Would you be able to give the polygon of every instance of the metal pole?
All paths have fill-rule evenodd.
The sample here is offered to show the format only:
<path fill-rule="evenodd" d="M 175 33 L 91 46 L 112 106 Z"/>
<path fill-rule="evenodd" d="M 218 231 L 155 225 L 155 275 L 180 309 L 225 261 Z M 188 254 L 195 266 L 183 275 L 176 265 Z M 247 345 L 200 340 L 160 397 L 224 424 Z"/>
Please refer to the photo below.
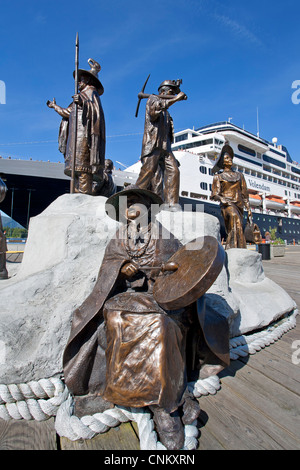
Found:
<path fill-rule="evenodd" d="M 28 229 L 29 225 L 30 212 L 30 208 L 31 198 L 32 189 L 27 190 L 29 191 L 28 202 L 27 218 L 26 228 Z"/>
<path fill-rule="evenodd" d="M 77 103 L 74 103 L 74 130 L 73 132 L 74 136 L 73 151 L 72 160 L 71 183 L 70 192 L 71 194 L 75 192 L 75 167 L 76 155 L 77 135 L 77 131 L 78 111 L 78 107 Z M 75 95 L 78 94 L 78 78 L 79 56 L 79 41 L 78 32 L 76 36 L 75 53 Z"/>
<path fill-rule="evenodd" d="M 14 194 L 15 188 L 12 188 L 11 204 L 11 219 L 13 219 L 13 212 L 14 198 Z"/>

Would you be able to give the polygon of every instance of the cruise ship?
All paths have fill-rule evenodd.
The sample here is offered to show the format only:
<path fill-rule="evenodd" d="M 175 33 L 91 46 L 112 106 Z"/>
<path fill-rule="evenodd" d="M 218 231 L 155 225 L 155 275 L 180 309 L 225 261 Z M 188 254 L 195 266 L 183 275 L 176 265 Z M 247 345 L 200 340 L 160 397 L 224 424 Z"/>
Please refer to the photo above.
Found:
<path fill-rule="evenodd" d="M 222 238 L 226 236 L 219 204 L 210 199 L 213 176 L 212 169 L 225 141 L 229 142 L 234 151 L 234 168 L 244 174 L 247 184 L 249 195 L 249 199 L 254 221 L 259 226 L 263 238 L 270 229 L 276 228 L 277 236 L 289 243 L 300 243 L 300 165 L 292 159 L 286 147 L 277 144 L 277 138 L 270 142 L 239 127 L 230 122 L 225 121 L 216 123 L 195 129 L 186 129 L 176 133 L 174 137 L 173 152 L 180 164 L 180 204 L 185 208 L 196 210 L 196 205 L 202 204 L 205 212 L 220 218 Z M 134 183 L 141 167 L 141 161 L 122 171 L 125 184 Z M 247 217 L 245 212 L 245 223 Z"/>

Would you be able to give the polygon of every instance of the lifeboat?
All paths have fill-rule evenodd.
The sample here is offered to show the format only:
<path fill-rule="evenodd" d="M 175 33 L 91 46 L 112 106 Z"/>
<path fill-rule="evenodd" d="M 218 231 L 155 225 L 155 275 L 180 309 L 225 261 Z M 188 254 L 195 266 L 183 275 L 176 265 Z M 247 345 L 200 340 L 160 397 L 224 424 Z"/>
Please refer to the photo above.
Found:
<path fill-rule="evenodd" d="M 292 202 L 290 202 L 290 208 L 291 212 L 296 214 L 300 214 L 300 202 L 294 201 Z"/>
<path fill-rule="evenodd" d="M 254 207 L 261 206 L 262 202 L 262 199 L 260 195 L 255 193 L 249 193 L 249 201 L 251 206 L 256 206 Z"/>
<path fill-rule="evenodd" d="M 266 197 L 266 205 L 267 209 L 284 210 L 282 211 L 286 210 L 286 203 L 284 199 L 279 196 L 271 195 L 267 196 Z"/>

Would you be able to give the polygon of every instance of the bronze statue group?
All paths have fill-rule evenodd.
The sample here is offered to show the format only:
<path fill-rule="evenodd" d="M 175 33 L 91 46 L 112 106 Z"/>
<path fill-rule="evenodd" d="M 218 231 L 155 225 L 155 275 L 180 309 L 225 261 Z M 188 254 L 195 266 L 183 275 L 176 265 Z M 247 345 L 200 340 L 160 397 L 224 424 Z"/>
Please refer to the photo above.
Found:
<path fill-rule="evenodd" d="M 107 196 L 106 209 L 108 216 L 122 223 L 117 233 L 107 246 L 97 280 L 91 293 L 74 312 L 70 334 L 63 356 L 64 380 L 75 401 L 75 415 L 80 416 L 103 411 L 116 405 L 150 408 L 160 440 L 167 449 L 181 449 L 184 442 L 184 425 L 193 423 L 200 413 L 199 402 L 188 392 L 187 382 L 216 374 L 229 364 L 229 327 L 224 316 L 207 312 L 201 298 L 205 292 L 201 288 L 202 276 L 198 273 L 199 298 L 195 295 L 175 307 L 171 303 L 162 305 L 154 288 L 161 279 L 167 277 L 171 290 L 190 289 L 188 276 L 181 275 L 182 265 L 189 263 L 187 255 L 183 255 L 178 263 L 170 263 L 170 259 L 182 248 L 181 243 L 157 222 L 151 212 L 153 208 L 173 211 L 178 209 L 180 172 L 178 162 L 171 149 L 174 131 L 172 118 L 168 110 L 171 105 L 188 98 L 180 89 L 180 81 L 166 80 L 161 83 L 156 94 L 150 94 L 147 99 L 141 157 L 142 165 L 136 183 L 117 192 L 112 177 L 112 161 L 105 158 L 105 120 L 100 98 L 104 91 L 98 76 L 101 68 L 96 61 L 89 59 L 90 70 L 78 69 L 78 93 L 74 95 L 72 103 L 65 109 L 57 105 L 55 99 L 46 103 L 62 117 L 59 133 L 59 149 L 65 156 L 65 174 L 71 176 L 72 161 L 75 172 L 75 192 L 95 196 Z M 246 248 L 243 231 L 243 211 L 245 206 L 250 222 L 252 218 L 244 176 L 232 169 L 233 149 L 226 143 L 215 166 L 212 190 L 212 199 L 219 201 L 227 233 L 226 248 Z M 1 224 L 0 226 L 0 278 L 6 278 L 5 258 L 6 246 Z M 212 283 L 223 266 L 223 258 L 213 265 Z M 5 195 L 5 189 L 0 180 L 0 203 Z"/>

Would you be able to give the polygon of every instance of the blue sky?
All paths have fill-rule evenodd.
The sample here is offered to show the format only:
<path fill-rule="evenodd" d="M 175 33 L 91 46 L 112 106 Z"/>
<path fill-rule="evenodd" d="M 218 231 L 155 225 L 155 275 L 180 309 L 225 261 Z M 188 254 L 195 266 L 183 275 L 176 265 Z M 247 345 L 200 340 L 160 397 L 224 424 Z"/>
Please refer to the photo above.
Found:
<path fill-rule="evenodd" d="M 73 70 L 76 32 L 80 33 L 80 68 L 89 68 L 87 61 L 90 56 L 101 63 L 102 69 L 99 75 L 105 89 L 102 101 L 105 115 L 107 136 L 106 157 L 129 166 L 139 159 L 144 123 L 145 100 L 141 103 L 139 117 L 135 118 L 137 95 L 149 73 L 151 75 L 145 92 L 155 92 L 162 80 L 183 78 L 182 90 L 188 95 L 188 100 L 176 104 L 170 109 L 176 131 L 189 127 L 197 127 L 231 118 L 233 123 L 256 134 L 258 106 L 260 135 L 269 141 L 276 135 L 279 144 L 286 145 L 293 159 L 300 162 L 299 136 L 300 106 L 292 103 L 292 83 L 300 78 L 300 63 L 299 58 L 300 30 L 299 26 L 300 4 L 298 0 L 273 1 L 269 0 L 184 0 L 105 1 L 51 0 L 0 0 L 0 42 L 1 46 L 0 79 L 6 86 L 6 104 L 0 104 L 0 155 L 41 160 L 62 161 L 63 157 L 58 150 L 57 140 L 60 117 L 46 106 L 46 100 L 55 97 L 58 104 L 67 107 L 74 92 Z"/>

